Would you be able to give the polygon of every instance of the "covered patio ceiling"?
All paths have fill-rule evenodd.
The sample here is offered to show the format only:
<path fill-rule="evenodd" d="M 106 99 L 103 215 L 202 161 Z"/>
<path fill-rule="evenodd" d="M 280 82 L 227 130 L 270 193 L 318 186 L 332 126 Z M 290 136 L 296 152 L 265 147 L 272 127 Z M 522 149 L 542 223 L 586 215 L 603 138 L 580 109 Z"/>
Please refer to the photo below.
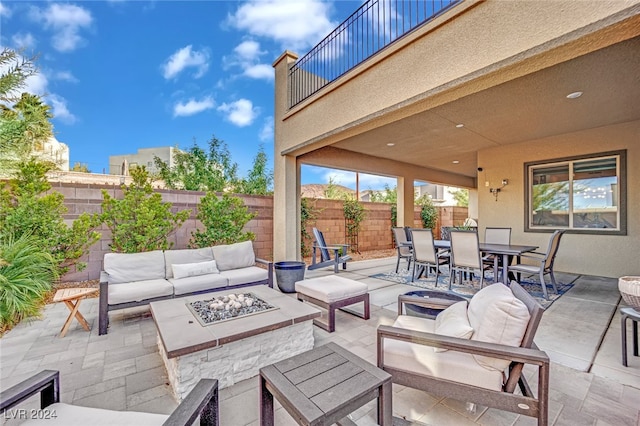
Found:
<path fill-rule="evenodd" d="M 625 122 L 640 120 L 640 37 L 636 37 L 501 84 L 395 121 L 380 120 L 380 125 L 370 130 L 341 140 L 331 146 L 341 149 L 474 178 L 477 172 L 477 152 L 483 149 L 518 143 Z M 584 93 L 576 99 L 568 99 L 566 95 L 579 91 Z"/>

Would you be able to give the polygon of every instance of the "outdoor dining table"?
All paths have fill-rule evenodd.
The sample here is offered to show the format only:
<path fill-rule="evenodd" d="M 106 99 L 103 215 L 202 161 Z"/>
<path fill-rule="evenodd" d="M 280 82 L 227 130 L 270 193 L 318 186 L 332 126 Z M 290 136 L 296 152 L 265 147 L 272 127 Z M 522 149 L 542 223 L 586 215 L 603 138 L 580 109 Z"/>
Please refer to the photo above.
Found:
<path fill-rule="evenodd" d="M 504 284 L 508 284 L 508 274 L 509 256 L 517 256 L 519 262 L 519 260 L 521 255 L 525 253 L 535 251 L 539 246 L 518 245 L 512 244 L 495 244 L 479 243 L 479 250 L 482 252 L 496 255 L 494 258 L 494 281 L 498 276 L 499 269 L 497 256 L 502 256 L 503 273 L 502 276 Z M 436 249 L 449 250 L 451 247 L 451 242 L 448 240 L 434 240 L 434 245 Z"/>

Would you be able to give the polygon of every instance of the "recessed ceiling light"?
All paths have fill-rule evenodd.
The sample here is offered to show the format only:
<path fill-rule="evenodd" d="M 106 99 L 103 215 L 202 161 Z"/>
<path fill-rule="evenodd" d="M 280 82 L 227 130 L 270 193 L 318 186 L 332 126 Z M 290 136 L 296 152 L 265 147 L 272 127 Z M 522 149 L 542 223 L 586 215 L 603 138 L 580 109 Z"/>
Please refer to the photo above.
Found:
<path fill-rule="evenodd" d="M 457 124 L 456 127 L 457 128 L 463 128 L 464 126 L 464 124 L 460 123 L 461 124 Z"/>
<path fill-rule="evenodd" d="M 578 91 L 574 92 L 573 92 L 567 95 L 566 98 L 571 99 L 575 99 L 580 97 L 583 93 L 584 92 Z"/>
<path fill-rule="evenodd" d="M 394 143 L 387 143 L 386 145 L 390 147 L 394 146 L 396 144 Z"/>
<path fill-rule="evenodd" d="M 455 164 L 459 164 L 459 160 L 453 160 L 452 163 Z"/>

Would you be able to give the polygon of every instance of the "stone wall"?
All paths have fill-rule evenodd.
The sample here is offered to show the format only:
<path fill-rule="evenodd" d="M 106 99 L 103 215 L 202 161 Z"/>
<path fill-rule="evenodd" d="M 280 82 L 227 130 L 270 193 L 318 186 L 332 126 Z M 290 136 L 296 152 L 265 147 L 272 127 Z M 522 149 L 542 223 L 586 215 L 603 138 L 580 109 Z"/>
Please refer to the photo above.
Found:
<path fill-rule="evenodd" d="M 100 213 L 103 189 L 112 197 L 121 198 L 122 194 L 119 184 L 91 184 L 52 182 L 52 190 L 61 192 L 65 198 L 65 204 L 68 210 L 65 218 L 69 223 L 83 213 Z M 358 251 L 379 250 L 393 248 L 393 240 L 391 232 L 391 205 L 383 203 L 364 203 L 367 215 L 358 238 Z M 273 198 L 269 196 L 240 195 L 248 209 L 259 214 L 248 223 L 246 229 L 256 235 L 254 246 L 258 257 L 271 260 L 273 256 Z M 169 239 L 175 249 L 188 247 L 192 232 L 201 224 L 196 218 L 198 202 L 205 192 L 156 189 L 164 201 L 172 203 L 173 211 L 191 209 L 191 217 Z M 308 224 L 308 231 L 311 235 L 311 227 L 315 226 L 323 231 L 327 243 L 345 243 L 345 224 L 342 200 L 309 199 L 309 204 L 319 211 L 316 222 Z M 111 236 L 109 230 L 103 225 L 101 229 L 102 239 L 91 247 L 89 254 L 82 260 L 87 263 L 87 268 L 82 271 L 72 270 L 61 279 L 65 281 L 81 281 L 99 278 L 104 254 L 110 251 Z M 440 207 L 438 225 L 435 236 L 439 236 L 439 226 L 450 226 L 462 224 L 467 216 L 467 208 L 459 207 Z M 420 209 L 416 207 L 413 226 L 421 228 Z"/>

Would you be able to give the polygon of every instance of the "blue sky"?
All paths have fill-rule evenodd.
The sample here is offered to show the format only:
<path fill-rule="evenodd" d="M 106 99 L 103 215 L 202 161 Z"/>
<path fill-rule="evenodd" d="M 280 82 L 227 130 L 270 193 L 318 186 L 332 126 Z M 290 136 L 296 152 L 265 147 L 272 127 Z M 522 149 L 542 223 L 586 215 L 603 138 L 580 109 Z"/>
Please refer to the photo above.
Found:
<path fill-rule="evenodd" d="M 52 108 L 54 129 L 57 139 L 70 147 L 70 163 L 85 163 L 93 173 L 108 170 L 108 156 L 135 153 L 138 148 L 168 146 L 187 148 L 195 142 L 204 147 L 213 134 L 228 144 L 233 161 L 238 163 L 242 176 L 249 169 L 261 143 L 273 163 L 273 62 L 285 49 L 304 54 L 358 8 L 360 1 L 279 0 L 245 1 L 113 1 L 39 2 L 1 0 L 0 5 L 0 46 L 24 50 L 26 55 L 38 55 L 39 74 L 28 81 L 28 91 L 41 95 Z M 356 174 L 311 167 L 303 167 L 303 183 L 326 183 L 330 174 L 337 183 L 353 187 Z M 362 176 L 361 189 L 382 187 L 386 183 L 395 186 L 395 180 Z"/>

